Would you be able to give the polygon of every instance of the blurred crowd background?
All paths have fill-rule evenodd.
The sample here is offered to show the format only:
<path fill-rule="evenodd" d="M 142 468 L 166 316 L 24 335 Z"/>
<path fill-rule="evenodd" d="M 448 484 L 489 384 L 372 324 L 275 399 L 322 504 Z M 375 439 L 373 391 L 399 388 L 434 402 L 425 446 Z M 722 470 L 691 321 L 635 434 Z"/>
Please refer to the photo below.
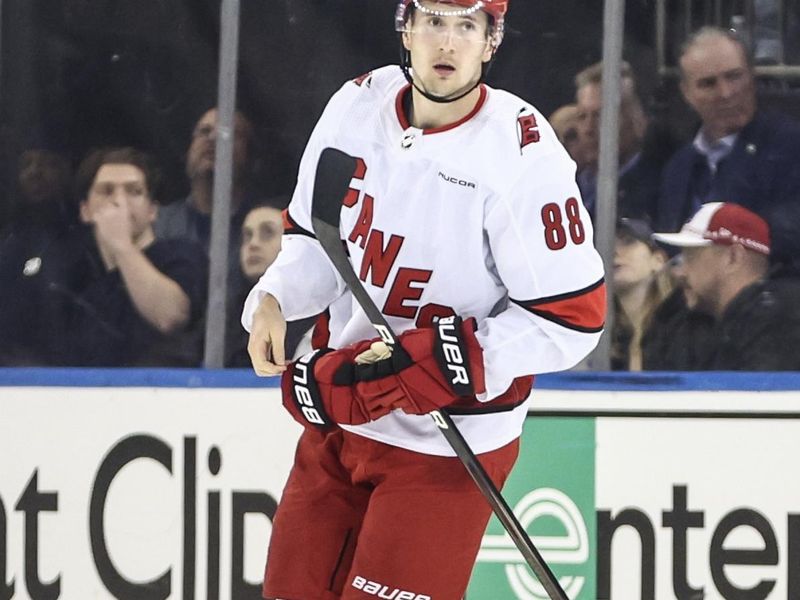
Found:
<path fill-rule="evenodd" d="M 216 128 L 220 0 L 0 0 L 0 365 L 200 366 L 206 319 L 228 319 L 225 366 L 247 367 L 246 338 L 237 321 L 243 295 L 280 250 L 281 211 L 288 203 L 303 147 L 328 98 L 342 83 L 376 67 L 397 62 L 399 47 L 393 28 L 394 0 L 246 0 L 242 1 L 227 315 L 206 315 L 209 234 Z M 613 369 L 795 369 L 792 334 L 800 328 L 800 293 L 794 285 L 795 238 L 800 228 L 794 205 L 800 202 L 800 134 L 794 136 L 800 114 L 800 5 L 790 0 L 627 0 L 626 8 L 620 142 L 619 253 L 638 248 L 636 275 L 622 271 L 616 286 Z M 511 0 L 505 41 L 487 81 L 491 86 L 508 90 L 533 103 L 550 120 L 578 165 L 577 179 L 589 211 L 593 211 L 596 175 L 603 3 L 596 0 Z M 712 178 L 738 142 L 744 155 L 764 157 L 748 178 L 756 184 L 744 189 L 710 185 L 714 192 L 680 204 L 669 184 L 681 179 L 680 152 L 688 153 L 721 105 L 704 114 L 702 101 L 687 95 L 686 41 L 705 25 L 735 31 L 759 115 L 766 115 L 768 131 L 750 143 L 745 122 L 711 167 Z M 765 222 L 771 234 L 770 260 L 744 275 L 719 269 L 727 281 L 743 282 L 712 307 L 686 296 L 685 250 L 653 240 L 653 231 L 675 232 L 706 202 L 740 203 Z M 754 309 L 765 324 L 751 333 L 793 359 L 727 360 L 742 353 L 714 347 L 725 334 L 750 348 L 737 324 L 752 319 Z M 324 339 L 324 317 L 290 325 L 289 353 Z M 730 301 L 746 288 L 753 297 L 749 314 L 731 316 Z M 773 129 L 782 133 L 777 158 L 769 151 Z M 632 184 L 623 178 L 632 170 L 637 174 Z"/>

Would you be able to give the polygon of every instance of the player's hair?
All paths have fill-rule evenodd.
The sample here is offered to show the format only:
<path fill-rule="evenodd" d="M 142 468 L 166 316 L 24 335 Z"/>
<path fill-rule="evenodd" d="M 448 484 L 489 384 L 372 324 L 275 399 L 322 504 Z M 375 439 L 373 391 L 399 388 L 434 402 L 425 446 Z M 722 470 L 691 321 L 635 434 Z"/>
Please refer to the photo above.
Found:
<path fill-rule="evenodd" d="M 76 172 L 75 181 L 75 196 L 80 202 L 87 198 L 98 172 L 102 166 L 110 164 L 121 165 L 131 165 L 138 168 L 143 172 L 148 193 L 152 202 L 156 202 L 161 195 L 162 175 L 151 155 L 132 147 L 107 147 L 93 150 L 81 162 Z"/>
<path fill-rule="evenodd" d="M 678 65 L 681 79 L 685 79 L 685 74 L 681 62 L 683 57 L 696 45 L 708 39 L 715 38 L 721 38 L 729 40 L 738 47 L 744 59 L 748 69 L 752 70 L 753 66 L 753 56 L 751 50 L 742 38 L 733 30 L 715 26 L 708 25 L 702 27 L 689 35 L 680 47 Z"/>

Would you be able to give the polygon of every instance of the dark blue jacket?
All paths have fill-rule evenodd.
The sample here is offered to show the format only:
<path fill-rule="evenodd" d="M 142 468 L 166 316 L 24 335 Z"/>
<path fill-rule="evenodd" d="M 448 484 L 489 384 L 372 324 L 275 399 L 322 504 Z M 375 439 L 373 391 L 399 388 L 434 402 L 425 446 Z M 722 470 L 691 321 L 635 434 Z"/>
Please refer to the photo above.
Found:
<path fill-rule="evenodd" d="M 712 194 L 705 201 L 721 201 L 738 203 L 769 219 L 770 209 L 785 202 L 800 203 L 800 124 L 782 115 L 758 112 L 755 117 L 740 133 L 730 154 L 721 161 L 712 182 Z M 679 149 L 665 167 L 656 212 L 655 224 L 657 231 L 677 231 L 696 211 L 697 207 L 694 203 L 692 189 L 702 175 L 706 159 L 694 147 L 691 142 Z"/>

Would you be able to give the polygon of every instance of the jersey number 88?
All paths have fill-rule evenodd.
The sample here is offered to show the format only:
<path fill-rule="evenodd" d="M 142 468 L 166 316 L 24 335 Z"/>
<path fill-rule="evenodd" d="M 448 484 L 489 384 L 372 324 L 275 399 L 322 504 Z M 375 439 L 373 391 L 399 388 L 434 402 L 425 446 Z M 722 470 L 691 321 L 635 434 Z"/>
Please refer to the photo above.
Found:
<path fill-rule="evenodd" d="M 580 245 L 585 241 L 585 229 L 580 217 L 579 204 L 576 198 L 572 197 L 565 202 L 565 208 L 567 219 L 566 230 L 561 207 L 555 203 L 548 203 L 542 209 L 541 213 L 544 226 L 544 236 L 547 247 L 552 250 L 561 250 L 567 245 L 567 231 L 573 244 Z"/>

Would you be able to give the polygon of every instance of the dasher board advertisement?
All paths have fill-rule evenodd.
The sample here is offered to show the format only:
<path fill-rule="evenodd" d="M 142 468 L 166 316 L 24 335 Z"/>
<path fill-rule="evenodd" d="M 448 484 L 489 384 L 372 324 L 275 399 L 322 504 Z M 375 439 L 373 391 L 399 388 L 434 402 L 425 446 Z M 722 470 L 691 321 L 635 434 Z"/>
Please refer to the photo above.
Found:
<path fill-rule="evenodd" d="M 291 465 L 300 427 L 284 412 L 275 385 L 241 373 L 212 376 L 203 371 L 78 372 L 0 371 L 0 599 L 258 599 L 272 517 Z M 792 389 L 798 379 L 772 379 L 773 391 L 732 389 L 731 378 L 712 380 L 680 376 L 680 383 L 647 377 L 597 383 L 596 377 L 541 378 L 524 432 L 519 460 L 503 494 L 572 599 L 722 598 L 800 600 L 800 482 L 795 464 L 800 453 L 800 393 Z M 489 523 L 466 600 L 543 599 L 547 597 L 498 523 Z"/>

